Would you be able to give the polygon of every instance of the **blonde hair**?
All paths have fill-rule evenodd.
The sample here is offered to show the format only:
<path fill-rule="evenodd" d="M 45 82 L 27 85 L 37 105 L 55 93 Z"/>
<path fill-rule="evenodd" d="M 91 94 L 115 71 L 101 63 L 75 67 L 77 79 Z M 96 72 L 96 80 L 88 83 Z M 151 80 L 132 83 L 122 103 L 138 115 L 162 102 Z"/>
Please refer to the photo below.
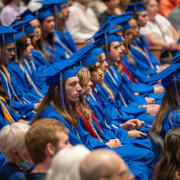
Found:
<path fill-rule="evenodd" d="M 87 109 L 88 105 L 87 105 L 83 96 L 83 93 L 85 89 L 85 85 L 88 81 L 88 77 L 89 79 L 88 75 L 89 71 L 88 68 L 84 67 L 78 72 L 79 83 L 82 89 L 82 91 L 79 97 L 79 102 L 77 104 L 78 109 L 80 110 L 82 114 L 86 117 L 86 119 L 90 121 L 91 113 L 90 109 Z"/>

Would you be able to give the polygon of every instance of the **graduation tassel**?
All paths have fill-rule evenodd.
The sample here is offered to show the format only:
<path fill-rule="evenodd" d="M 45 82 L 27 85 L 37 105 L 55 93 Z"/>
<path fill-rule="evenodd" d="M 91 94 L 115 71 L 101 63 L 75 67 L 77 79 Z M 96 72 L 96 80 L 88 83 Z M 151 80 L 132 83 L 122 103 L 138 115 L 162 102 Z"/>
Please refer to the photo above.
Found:
<path fill-rule="evenodd" d="M 55 15 L 55 29 L 58 29 L 58 14 L 57 11 L 58 13 L 58 9 L 57 5 L 54 5 Z"/>
<path fill-rule="evenodd" d="M 2 34 L 3 44 L 4 51 L 5 55 L 6 65 L 8 65 L 8 59 L 7 55 L 5 42 L 5 38 L 4 34 Z"/>
<path fill-rule="evenodd" d="M 177 79 L 174 73 L 173 84 L 174 82 L 174 89 L 176 101 L 178 107 L 180 110 L 180 105 L 179 100 L 177 88 Z"/>
<path fill-rule="evenodd" d="M 106 31 L 104 35 L 105 41 L 105 49 L 106 61 L 108 62 L 109 61 L 108 52 L 108 46 L 107 37 L 107 33 Z"/>
<path fill-rule="evenodd" d="M 60 71 L 60 94 L 61 98 L 60 96 L 61 100 L 61 107 L 64 108 L 65 108 L 65 103 L 64 96 L 63 85 L 62 74 Z"/>
<path fill-rule="evenodd" d="M 15 63 L 18 63 L 17 50 L 16 39 L 15 34 L 13 34 L 14 40 L 15 50 L 14 48 L 15 52 Z"/>

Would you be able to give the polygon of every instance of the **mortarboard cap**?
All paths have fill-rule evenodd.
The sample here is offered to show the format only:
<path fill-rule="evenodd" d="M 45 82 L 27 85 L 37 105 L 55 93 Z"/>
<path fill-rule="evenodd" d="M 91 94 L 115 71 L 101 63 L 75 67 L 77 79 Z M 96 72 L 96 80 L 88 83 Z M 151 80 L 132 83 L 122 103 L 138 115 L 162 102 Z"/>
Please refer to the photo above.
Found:
<path fill-rule="evenodd" d="M 93 54 L 97 57 L 99 55 L 105 52 L 101 49 L 102 48 L 97 47 L 93 48 L 94 49 L 90 52 Z"/>
<path fill-rule="evenodd" d="M 29 23 L 25 25 L 24 30 L 24 31 L 26 34 L 30 34 L 34 33 L 34 28 L 35 27 L 31 26 Z"/>
<path fill-rule="evenodd" d="M 174 91 L 176 102 L 178 107 L 180 108 L 179 98 L 178 94 L 177 83 L 180 79 L 180 63 L 176 63 L 172 64 L 168 67 L 152 78 L 152 80 L 156 80 L 161 79 L 163 80 L 161 82 L 164 87 L 167 88 L 172 85 L 174 85 Z"/>
<path fill-rule="evenodd" d="M 46 18 L 53 16 L 53 15 L 49 9 L 48 6 L 47 7 L 43 7 L 36 11 L 35 12 L 36 18 L 40 21 L 44 20 Z"/>
<path fill-rule="evenodd" d="M 177 64 L 172 64 L 168 67 L 156 75 L 151 78 L 151 80 L 157 80 L 162 79 L 161 84 L 162 82 L 162 85 L 166 88 L 172 85 L 173 84 L 173 80 L 175 76 L 178 81 L 180 78 L 180 63 L 175 63 Z"/>
<path fill-rule="evenodd" d="M 14 37 L 13 36 L 17 31 L 9 27 L 5 26 L 0 26 L 0 35 L 1 39 L 0 37 L 0 43 L 3 44 L 3 35 L 4 37 L 4 43 L 6 44 L 15 42 L 14 41 Z"/>
<path fill-rule="evenodd" d="M 123 7 L 127 7 L 126 12 L 131 12 L 138 13 L 136 12 L 146 11 L 146 9 L 144 5 L 145 4 L 147 4 L 147 2 L 135 2 L 137 3 L 132 3 L 121 6 Z"/>
<path fill-rule="evenodd" d="M 174 63 L 179 63 L 180 61 L 180 51 L 177 55 L 176 53 L 176 57 L 175 55 L 171 61 L 174 65 Z"/>

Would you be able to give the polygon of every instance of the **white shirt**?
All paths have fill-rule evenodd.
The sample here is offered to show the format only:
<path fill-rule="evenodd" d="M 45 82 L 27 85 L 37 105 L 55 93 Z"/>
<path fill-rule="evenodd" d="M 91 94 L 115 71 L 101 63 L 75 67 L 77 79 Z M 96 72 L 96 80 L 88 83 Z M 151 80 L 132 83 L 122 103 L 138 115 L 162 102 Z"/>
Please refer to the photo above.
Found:
<path fill-rule="evenodd" d="M 24 12 L 27 8 L 26 6 L 22 5 L 18 6 L 13 2 L 10 3 L 3 8 L 1 13 L 1 17 L 0 17 L 2 25 L 9 26 L 17 17 L 19 15 Z"/>
<path fill-rule="evenodd" d="M 95 14 L 91 8 L 87 7 L 87 8 L 83 5 L 77 2 L 74 2 L 72 6 L 68 9 L 70 9 L 70 13 L 69 18 L 66 23 L 66 26 L 71 35 L 74 40 L 84 40 L 89 38 L 93 36 L 95 32 L 99 29 L 99 24 Z"/>
<path fill-rule="evenodd" d="M 171 29 L 168 27 L 171 25 L 169 21 L 164 17 L 159 14 L 158 13 L 155 17 L 156 22 L 152 22 L 148 21 L 145 27 L 141 27 L 140 29 L 140 33 L 142 33 L 144 35 L 152 34 L 154 38 L 158 39 L 159 40 L 164 41 L 164 38 L 166 42 L 171 43 L 174 41 L 173 35 Z M 163 39 L 163 37 L 162 33 L 163 31 L 164 37 Z M 159 26 L 161 28 L 161 32 L 159 28 Z"/>

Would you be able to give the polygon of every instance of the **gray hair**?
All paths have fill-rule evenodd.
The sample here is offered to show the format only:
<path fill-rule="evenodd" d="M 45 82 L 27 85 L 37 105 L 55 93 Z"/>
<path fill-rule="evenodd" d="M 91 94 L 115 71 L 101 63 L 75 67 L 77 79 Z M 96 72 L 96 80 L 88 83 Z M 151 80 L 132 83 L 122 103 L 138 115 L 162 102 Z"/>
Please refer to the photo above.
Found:
<path fill-rule="evenodd" d="M 25 149 L 25 135 L 29 129 L 30 126 L 27 124 L 19 122 L 15 122 L 10 125 L 7 125 L 2 128 L 0 134 L 0 150 L 4 155 L 7 162 L 14 162 L 14 158 L 12 154 L 13 149 L 14 150 L 17 150 L 17 152 L 22 154 L 24 149 Z"/>
<path fill-rule="evenodd" d="M 80 180 L 81 178 L 80 179 L 79 167 L 81 163 L 90 152 L 87 148 L 82 145 L 78 145 L 71 148 L 65 148 L 61 150 L 54 156 L 51 167 L 48 172 L 46 180 Z"/>

